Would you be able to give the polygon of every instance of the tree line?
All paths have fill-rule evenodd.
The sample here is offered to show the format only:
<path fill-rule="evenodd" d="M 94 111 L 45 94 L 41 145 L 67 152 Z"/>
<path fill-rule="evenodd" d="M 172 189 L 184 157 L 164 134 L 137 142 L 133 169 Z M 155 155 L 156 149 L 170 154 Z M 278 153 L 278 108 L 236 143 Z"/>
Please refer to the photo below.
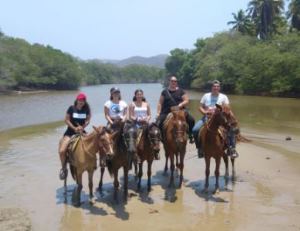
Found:
<path fill-rule="evenodd" d="M 267 95 L 300 97 L 300 67 L 299 63 L 300 57 L 300 0 L 295 0 L 289 1 L 288 12 L 284 12 L 284 1 L 280 0 L 253 0 L 249 2 L 247 10 L 239 10 L 238 13 L 233 13 L 233 20 L 227 23 L 232 26 L 232 30 L 215 34 L 212 38 L 199 39 L 194 43 L 195 48 L 191 50 L 180 49 L 176 48 L 170 52 L 171 55 L 167 58 L 165 66 L 167 75 L 176 75 L 179 79 L 179 83 L 186 88 L 195 88 L 203 90 L 208 89 L 210 80 L 219 79 L 222 83 L 223 91 L 234 94 Z"/>
<path fill-rule="evenodd" d="M 155 67 L 151 67 L 144 65 L 129 65 L 124 67 L 120 67 L 110 64 L 105 64 L 95 60 L 84 61 L 74 57 L 50 46 L 46 46 L 38 44 L 30 44 L 24 40 L 7 36 L 0 30 L 0 91 L 15 90 L 49 89 L 66 90 L 76 89 L 81 85 L 89 85 L 111 83 L 120 83 L 159 82 L 164 74 L 164 70 Z"/>

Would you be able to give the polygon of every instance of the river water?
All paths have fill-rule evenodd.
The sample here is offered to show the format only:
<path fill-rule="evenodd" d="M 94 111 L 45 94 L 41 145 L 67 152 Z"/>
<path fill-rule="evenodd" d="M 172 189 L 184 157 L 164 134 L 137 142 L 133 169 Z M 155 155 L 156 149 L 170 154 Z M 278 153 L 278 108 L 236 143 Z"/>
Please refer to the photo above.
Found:
<path fill-rule="evenodd" d="M 239 215 L 239 211 L 235 209 L 236 203 L 206 204 L 206 208 L 196 206 L 199 201 L 196 188 L 203 183 L 198 181 L 199 175 L 191 170 L 197 165 L 193 146 L 188 146 L 185 189 L 177 192 L 174 196 L 175 203 L 166 202 L 166 191 L 164 186 L 159 186 L 167 183 L 167 179 L 161 177 L 160 172 L 164 166 L 162 160 L 154 164 L 154 191 L 149 198 L 145 193 L 137 196 L 134 192 L 134 180 L 131 180 L 132 197 L 127 206 L 122 205 L 115 206 L 108 197 L 112 189 L 111 180 L 107 175 L 105 181 L 106 194 L 98 197 L 96 206 L 91 207 L 85 202 L 81 208 L 72 208 L 69 196 L 65 204 L 61 184 L 58 178 L 59 161 L 57 154 L 58 141 L 66 128 L 62 121 L 66 110 L 74 101 L 77 91 L 52 91 L 38 94 L 27 94 L 0 96 L 0 106 L 1 110 L 0 123 L 0 207 L 14 207 L 24 209 L 29 215 L 34 230 L 83 230 L 87 229 L 102 230 L 111 230 L 115 229 L 132 230 L 134 226 L 148 230 L 155 228 L 159 230 L 178 230 L 183 229 L 196 230 L 204 223 L 197 216 L 212 222 L 209 230 L 215 230 L 215 226 L 222 230 L 238 230 L 248 221 L 242 220 L 227 226 L 223 226 L 225 221 Z M 255 140 L 255 146 L 269 150 L 274 150 L 288 156 L 294 156 L 288 163 L 299 164 L 300 108 L 300 100 L 296 99 L 247 96 L 229 96 L 233 110 L 239 120 L 243 134 Z M 103 109 L 104 102 L 109 98 L 109 89 L 115 85 L 85 86 L 79 90 L 86 93 L 92 110 L 92 125 L 105 124 Z M 156 113 L 156 107 L 162 88 L 161 84 L 120 84 L 122 98 L 127 102 L 131 102 L 135 89 L 140 88 L 144 90 L 144 94 L 151 107 L 153 118 Z M 201 118 L 197 110 L 202 93 L 195 91 L 188 91 L 191 100 L 189 109 L 196 119 Z M 251 197 L 253 192 L 259 193 L 262 186 L 241 183 L 235 186 L 235 191 Z M 238 193 L 226 193 L 223 199 L 227 201 L 235 200 L 241 202 Z M 142 222 L 145 216 L 151 215 L 156 222 L 152 224 Z M 165 221 L 177 220 L 177 226 L 168 226 Z M 256 199 L 250 203 L 261 205 L 263 199 Z M 211 217 L 211 213 L 215 214 L 221 218 L 217 221 Z M 293 139 L 286 145 L 285 136 L 289 136 Z M 241 146 L 245 153 L 249 152 L 248 147 Z M 69 191 L 74 187 L 73 181 L 70 182 Z M 87 195 L 83 193 L 83 200 L 87 200 Z M 96 181 L 100 178 L 97 172 L 95 176 Z M 263 187 L 263 193 L 270 193 Z M 246 172 L 240 176 L 246 178 Z M 282 203 L 287 201 L 279 197 Z M 202 164 L 199 171 L 204 171 Z M 87 128 L 91 132 L 91 125 Z M 100 225 L 98 219 L 103 220 Z M 87 191 L 86 184 L 84 190 Z"/>

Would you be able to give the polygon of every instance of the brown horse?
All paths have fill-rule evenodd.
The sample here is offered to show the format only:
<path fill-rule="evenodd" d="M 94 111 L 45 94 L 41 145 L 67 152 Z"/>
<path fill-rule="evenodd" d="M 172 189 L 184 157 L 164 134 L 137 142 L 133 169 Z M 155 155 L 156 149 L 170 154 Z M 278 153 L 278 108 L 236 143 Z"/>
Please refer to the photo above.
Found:
<path fill-rule="evenodd" d="M 138 162 L 139 167 L 138 178 L 138 182 L 137 186 L 139 191 L 141 188 L 141 180 L 143 173 L 143 163 L 146 159 L 148 166 L 147 172 L 148 180 L 148 185 L 147 183 L 148 188 L 148 192 L 151 191 L 151 174 L 152 176 L 151 168 L 155 155 L 159 154 L 160 148 L 160 143 L 161 139 L 160 130 L 158 126 L 155 123 L 149 124 L 142 134 L 141 140 L 144 142 L 139 142 L 138 146 L 137 147 L 137 153 L 139 161 Z"/>
<path fill-rule="evenodd" d="M 226 117 L 228 126 L 228 131 L 226 131 L 227 136 L 231 135 L 234 139 L 234 142 L 250 142 L 252 141 L 246 138 L 241 134 L 238 121 L 236 117 L 232 111 L 229 106 L 224 106 L 222 107 Z M 225 180 L 227 181 L 229 177 L 229 157 L 231 161 L 232 171 L 232 178 L 233 182 L 236 178 L 235 163 L 235 158 L 230 157 L 229 152 L 228 144 L 226 144 L 226 146 L 228 154 L 224 155 L 223 154 L 223 158 L 225 163 Z"/>
<path fill-rule="evenodd" d="M 105 128 L 100 126 L 99 128 L 93 127 L 95 131 L 94 131 L 86 136 L 80 136 L 76 146 L 72 151 L 68 153 L 68 157 L 70 165 L 70 169 L 73 179 L 77 182 L 77 187 L 74 191 L 73 196 L 73 201 L 76 206 L 80 206 L 80 196 L 82 188 L 82 175 L 84 171 L 88 171 L 89 188 L 89 192 L 90 200 L 92 200 L 93 196 L 93 174 L 96 167 L 96 156 L 98 152 L 102 155 L 112 155 L 113 149 L 112 145 L 109 141 L 111 135 L 107 132 Z M 64 183 L 66 187 L 66 178 Z"/>
<path fill-rule="evenodd" d="M 174 172 L 175 168 L 174 161 L 174 156 L 176 159 L 176 164 L 180 171 L 180 175 L 179 188 L 181 188 L 183 177 L 184 159 L 186 150 L 187 138 L 187 130 L 188 126 L 186 122 L 186 112 L 182 110 L 175 110 L 169 113 L 164 123 L 164 137 L 163 141 L 165 152 L 166 161 L 165 164 L 165 172 L 166 174 L 168 163 L 168 158 L 170 158 L 170 164 L 171 174 L 170 178 L 169 187 L 174 186 Z M 179 164 L 178 161 L 178 156 L 179 158 Z"/>
<path fill-rule="evenodd" d="M 134 156 L 136 152 L 136 148 L 137 132 L 134 123 L 130 121 L 126 121 L 125 124 L 123 123 L 120 124 L 120 129 L 116 128 L 116 132 L 114 136 L 113 155 L 109 158 L 107 158 L 106 162 L 108 170 L 110 175 L 114 177 L 114 197 L 115 201 L 118 201 L 118 188 L 119 190 L 118 172 L 119 168 L 123 167 L 124 173 L 124 200 L 127 201 L 128 189 L 128 172 L 133 160 L 133 156 Z M 99 185 L 99 191 L 103 190 L 102 189 L 103 176 L 104 172 L 104 168 L 102 165 L 101 171 L 101 175 Z"/>
<path fill-rule="evenodd" d="M 221 158 L 225 156 L 226 142 L 226 138 L 224 137 L 224 133 L 220 132 L 220 126 L 228 128 L 228 122 L 227 118 L 228 114 L 224 111 L 220 105 L 216 105 L 216 110 L 207 123 L 205 123 L 203 127 L 200 131 L 200 141 L 202 145 L 204 153 L 206 170 L 205 171 L 206 178 L 205 181 L 205 187 L 204 192 L 208 192 L 209 183 L 210 165 L 210 160 L 212 156 L 216 162 L 215 174 L 216 180 L 215 188 L 215 192 L 219 192 L 219 173 Z M 227 172 L 228 170 L 228 156 L 227 158 Z M 224 158 L 225 162 L 226 164 L 226 158 Z"/>

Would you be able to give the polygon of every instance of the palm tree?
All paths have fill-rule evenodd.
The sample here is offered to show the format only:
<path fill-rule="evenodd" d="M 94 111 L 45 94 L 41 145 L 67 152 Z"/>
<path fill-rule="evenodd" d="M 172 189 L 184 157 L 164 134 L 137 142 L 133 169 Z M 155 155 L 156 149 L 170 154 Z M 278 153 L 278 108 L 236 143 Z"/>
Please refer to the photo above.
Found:
<path fill-rule="evenodd" d="M 300 0 L 292 0 L 290 4 L 289 5 L 289 9 L 287 13 L 288 18 L 291 20 L 291 27 L 296 29 L 296 30 L 300 31 Z"/>
<path fill-rule="evenodd" d="M 227 23 L 227 25 L 233 25 L 232 30 L 237 31 L 238 31 L 243 34 L 253 35 L 252 34 L 253 24 L 251 21 L 250 16 L 246 15 L 244 11 L 240 9 L 237 14 L 233 13 L 232 13 L 234 20 Z"/>
<path fill-rule="evenodd" d="M 248 10 L 251 17 L 256 26 L 256 33 L 258 37 L 264 40 L 267 39 L 274 33 L 276 33 L 276 21 L 280 18 L 282 13 L 284 9 L 284 1 L 282 0 L 251 0 L 248 5 Z"/>

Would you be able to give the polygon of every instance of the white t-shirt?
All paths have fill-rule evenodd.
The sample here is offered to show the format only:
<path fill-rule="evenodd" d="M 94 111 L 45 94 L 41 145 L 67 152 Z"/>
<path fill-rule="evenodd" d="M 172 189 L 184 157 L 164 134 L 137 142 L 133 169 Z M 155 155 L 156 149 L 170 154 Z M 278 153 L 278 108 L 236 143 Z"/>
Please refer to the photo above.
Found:
<path fill-rule="evenodd" d="M 219 93 L 218 96 L 213 96 L 212 93 L 207 93 L 205 94 L 204 94 L 200 102 L 200 103 L 204 105 L 204 107 L 210 110 L 213 110 L 217 107 L 214 105 L 218 104 L 221 105 L 225 104 L 229 104 L 229 100 L 227 96 L 225 94 Z"/>
<path fill-rule="evenodd" d="M 109 115 L 112 119 L 119 118 L 123 118 L 125 115 L 125 110 L 127 107 L 127 103 L 121 100 L 120 100 L 118 104 L 115 103 L 110 100 L 109 100 L 105 102 L 104 106 L 108 108 L 109 110 Z"/>
<path fill-rule="evenodd" d="M 137 121 L 146 119 L 148 115 L 147 112 L 148 111 L 147 106 L 142 107 L 144 106 L 138 107 L 134 102 L 132 103 L 134 107 L 134 115 L 137 119 Z"/>

